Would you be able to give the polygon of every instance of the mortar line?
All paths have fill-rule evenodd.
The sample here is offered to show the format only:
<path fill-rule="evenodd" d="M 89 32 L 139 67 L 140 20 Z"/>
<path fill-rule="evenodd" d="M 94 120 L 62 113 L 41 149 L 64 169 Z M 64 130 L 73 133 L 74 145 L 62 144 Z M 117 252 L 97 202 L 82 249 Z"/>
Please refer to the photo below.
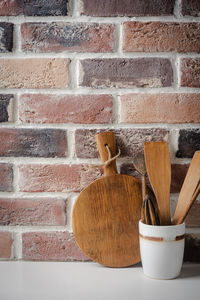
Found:
<path fill-rule="evenodd" d="M 141 16 L 126 17 L 120 16 L 122 17 L 98 17 L 79 15 L 78 9 L 76 7 L 76 2 L 74 2 L 74 9 L 72 5 L 72 10 L 73 16 L 26 16 L 22 15 L 16 16 L 0 16 L 0 22 L 11 22 L 15 24 L 30 22 L 43 22 L 47 23 L 56 22 L 76 22 L 99 23 L 118 24 L 123 21 L 124 22 L 128 21 L 129 22 L 147 22 L 151 21 L 151 22 L 155 21 L 166 22 L 177 22 L 178 17 L 178 22 L 182 23 L 193 22 L 200 22 L 200 17 L 186 16 L 182 16 L 179 12 L 180 9 L 178 5 L 175 10 L 175 15 L 168 16 L 162 15 L 164 16 L 145 16 L 141 17 Z M 75 8 L 77 13 L 74 13 Z"/>
<path fill-rule="evenodd" d="M 141 58 L 162 58 L 173 59 L 176 54 L 176 52 L 120 52 L 119 54 L 119 50 L 118 48 L 117 52 L 96 52 L 98 53 L 92 52 L 74 52 L 70 50 L 63 51 L 59 52 L 45 52 L 32 53 L 30 52 L 21 52 L 13 53 L 15 52 L 0 53 L 0 58 L 15 59 L 19 58 L 28 59 L 34 58 L 37 59 L 45 58 L 50 59 L 72 59 L 76 58 L 76 60 L 87 59 L 99 59 L 124 58 L 128 59 Z M 190 52 L 186 52 L 188 53 L 177 53 L 183 58 L 200 58 L 200 53 Z M 119 56 L 120 53 L 120 58 Z"/>
<path fill-rule="evenodd" d="M 182 94 L 186 93 L 191 94 L 196 93 L 200 93 L 200 89 L 198 88 L 182 87 L 180 85 L 179 90 L 178 90 L 173 87 L 169 87 L 147 88 L 141 88 L 137 87 L 129 88 L 102 88 L 96 89 L 85 87 L 83 87 L 79 86 L 78 88 L 74 89 L 64 89 L 66 88 L 60 89 L 51 89 L 53 90 L 47 89 L 8 89 L 2 88 L 0 89 L 0 93 L 5 94 L 16 94 L 16 93 L 20 95 L 23 94 L 39 94 L 54 95 L 56 96 L 57 94 L 62 95 L 88 95 L 86 94 L 94 95 L 98 95 L 117 94 L 119 95 L 140 93 L 143 94 L 149 93 L 147 94 L 167 93 L 165 94 L 176 93 Z M 2 121 L 1 125 L 7 124 L 3 122 Z"/>

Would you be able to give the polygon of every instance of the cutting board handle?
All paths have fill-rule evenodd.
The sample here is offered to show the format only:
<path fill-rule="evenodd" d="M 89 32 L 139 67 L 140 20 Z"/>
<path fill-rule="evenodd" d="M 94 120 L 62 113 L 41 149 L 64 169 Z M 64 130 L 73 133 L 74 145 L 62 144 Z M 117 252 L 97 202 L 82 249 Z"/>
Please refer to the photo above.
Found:
<path fill-rule="evenodd" d="M 95 136 L 96 138 L 97 147 L 100 155 L 100 157 L 103 163 L 108 160 L 108 151 L 106 146 L 107 144 L 111 153 L 111 157 L 114 157 L 116 154 L 116 145 L 115 136 L 113 132 L 107 131 L 109 132 L 106 132 L 100 133 Z M 113 160 L 110 164 L 104 166 L 104 176 L 109 176 L 117 174 L 116 161 L 117 160 Z"/>

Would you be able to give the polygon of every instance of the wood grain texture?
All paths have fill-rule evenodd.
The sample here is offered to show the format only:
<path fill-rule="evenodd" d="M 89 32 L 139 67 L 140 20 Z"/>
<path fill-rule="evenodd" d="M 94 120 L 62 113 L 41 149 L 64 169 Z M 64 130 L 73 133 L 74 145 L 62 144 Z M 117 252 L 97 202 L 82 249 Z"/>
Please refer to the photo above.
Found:
<path fill-rule="evenodd" d="M 132 265 L 140 261 L 138 227 L 138 223 L 141 215 L 142 199 L 141 181 L 130 176 L 126 175 L 121 175 L 116 173 L 116 162 L 114 161 L 104 168 L 105 176 L 95 181 L 82 191 L 76 201 L 73 209 L 72 218 L 72 224 L 75 239 L 80 248 L 88 257 L 97 262 L 106 266 L 113 267 L 123 267 Z M 113 158 L 116 153 L 114 133 L 108 132 L 97 135 L 97 143 L 101 158 L 104 163 L 108 158 L 108 154 L 105 146 L 108 145 Z"/>
<path fill-rule="evenodd" d="M 200 151 L 196 151 L 193 157 L 190 165 L 188 170 L 183 184 L 180 192 L 176 209 L 174 214 L 173 221 L 174 224 L 181 224 L 184 220 L 192 205 L 196 199 L 198 195 L 199 184 L 200 178 Z"/>
<path fill-rule="evenodd" d="M 170 195 L 171 173 L 171 167 L 169 154 L 167 142 L 161 141 L 157 142 L 146 142 L 144 145 L 145 160 L 147 171 L 151 185 L 155 194 L 158 203 L 160 220 L 161 225 L 171 225 L 170 206 Z"/>
<path fill-rule="evenodd" d="M 104 177 L 97 180 L 82 191 L 74 206 L 73 213 L 73 230 L 75 238 L 79 246 L 85 254 L 93 260 L 110 267 L 124 267 L 140 262 L 138 231 L 138 223 L 140 218 L 142 202 L 141 183 L 130 176 L 124 175 L 114 175 L 104 178 Z"/>

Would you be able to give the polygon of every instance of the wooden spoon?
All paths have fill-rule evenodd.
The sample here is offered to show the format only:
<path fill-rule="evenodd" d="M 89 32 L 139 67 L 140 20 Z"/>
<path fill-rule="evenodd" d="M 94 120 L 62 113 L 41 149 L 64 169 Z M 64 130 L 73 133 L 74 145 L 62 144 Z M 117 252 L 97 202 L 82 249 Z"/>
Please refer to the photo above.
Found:
<path fill-rule="evenodd" d="M 184 220 L 191 207 L 198 195 L 200 176 L 200 151 L 196 151 L 193 157 L 189 168 L 180 192 L 177 205 L 173 219 L 173 224 L 181 224 Z"/>
<path fill-rule="evenodd" d="M 170 206 L 170 195 L 171 173 L 171 168 L 170 159 L 167 142 L 163 141 L 159 141 L 157 142 L 147 142 L 144 144 L 144 148 L 146 167 L 150 182 L 156 197 L 158 205 L 161 225 L 171 225 Z"/>

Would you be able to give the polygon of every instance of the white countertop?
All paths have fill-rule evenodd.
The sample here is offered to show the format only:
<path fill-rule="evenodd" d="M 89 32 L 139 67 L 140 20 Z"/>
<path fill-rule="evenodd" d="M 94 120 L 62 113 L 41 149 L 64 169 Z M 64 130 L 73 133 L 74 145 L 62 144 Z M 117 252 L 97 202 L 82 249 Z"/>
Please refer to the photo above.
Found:
<path fill-rule="evenodd" d="M 156 280 L 145 277 L 140 264 L 132 267 L 119 269 L 107 268 L 95 263 L 65 262 L 14 262 L 0 261 L 0 299 L 3 300 L 88 300 L 119 300 L 134 300 L 155 300 L 159 299 L 166 300 L 172 299 L 191 300 L 200 300 L 200 264 L 184 264 L 180 278 L 172 280 Z"/>

